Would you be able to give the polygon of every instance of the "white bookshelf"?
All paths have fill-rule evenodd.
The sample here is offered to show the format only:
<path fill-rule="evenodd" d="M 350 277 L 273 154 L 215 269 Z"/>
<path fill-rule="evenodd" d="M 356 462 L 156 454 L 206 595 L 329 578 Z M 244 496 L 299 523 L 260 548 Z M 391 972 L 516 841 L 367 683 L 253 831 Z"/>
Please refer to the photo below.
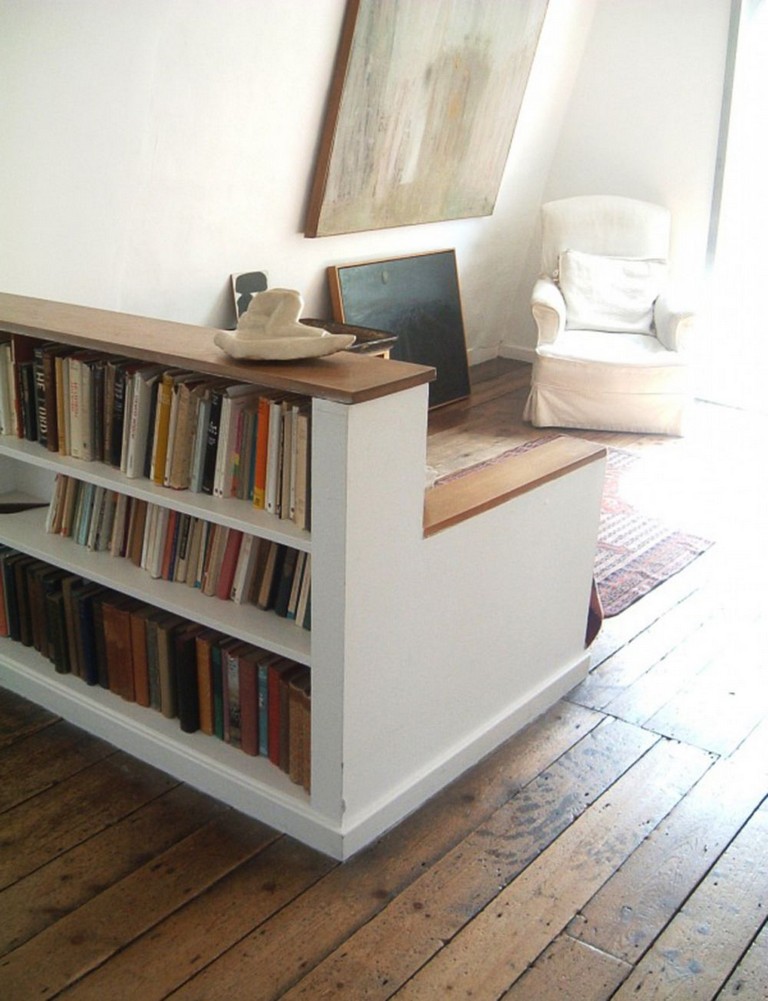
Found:
<path fill-rule="evenodd" d="M 301 531 L 240 501 L 223 501 L 126 478 L 105 465 L 63 458 L 35 444 L 0 438 L 3 489 L 44 495 L 58 471 L 312 552 L 312 633 L 265 611 L 201 595 L 181 584 L 153 580 L 129 562 L 44 533 L 45 509 L 2 516 L 0 542 L 312 666 L 312 790 L 309 796 L 266 761 L 249 757 L 206 735 L 181 733 L 176 722 L 56 671 L 43 657 L 10 641 L 0 641 L 0 683 L 181 779 L 337 858 L 346 858 L 396 822 L 563 694 L 587 672 L 588 658 L 584 643 L 604 465 L 604 450 L 567 438 L 501 464 L 491 478 L 483 474 L 425 494 L 428 368 L 344 352 L 312 363 L 237 365 L 213 347 L 213 330 L 16 296 L 0 295 L 0 329 L 150 359 L 313 397 L 312 533 Z"/>

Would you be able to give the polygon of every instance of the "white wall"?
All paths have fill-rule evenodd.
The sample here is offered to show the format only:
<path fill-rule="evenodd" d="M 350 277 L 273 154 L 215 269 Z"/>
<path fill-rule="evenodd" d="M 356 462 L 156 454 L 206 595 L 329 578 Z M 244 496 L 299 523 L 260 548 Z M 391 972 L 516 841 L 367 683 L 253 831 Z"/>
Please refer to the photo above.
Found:
<path fill-rule="evenodd" d="M 325 266 L 453 247 L 457 250 L 467 336 L 473 362 L 496 354 L 500 342 L 525 356 L 535 342 L 527 298 L 537 267 L 537 219 L 541 200 L 575 193 L 609 191 L 662 200 L 675 211 L 680 251 L 695 258 L 705 237 L 715 151 L 729 0 L 551 0 L 494 216 L 313 240 L 302 237 L 304 211 L 344 7 L 342 0 L 0 0 L 0 289 L 197 323 L 231 326 L 227 280 L 231 272 L 266 269 L 271 284 L 297 288 L 306 296 L 306 315 L 329 315 Z"/>
<path fill-rule="evenodd" d="M 272 285 L 298 288 L 306 297 L 305 315 L 329 315 L 325 266 L 456 247 L 468 340 L 475 361 L 496 353 L 498 343 L 510 335 L 509 300 L 525 253 L 559 124 L 592 13 L 594 0 L 551 0 L 542 42 L 494 216 L 308 241 L 302 235 L 304 211 L 344 7 L 342 0 L 27 0 L 0 0 L 0 228 L 0 290 L 197 323 L 232 325 L 226 282 L 231 272 L 266 269 Z"/>
<path fill-rule="evenodd" d="M 580 69 L 567 103 L 568 109 L 543 192 L 546 200 L 581 194 L 605 193 L 636 197 L 668 206 L 674 216 L 670 262 L 674 273 L 692 287 L 693 298 L 703 277 L 715 170 L 731 0 L 598 0 Z M 504 354 L 528 358 L 536 342 L 535 328 L 527 308 L 531 284 L 539 265 L 538 230 L 534 226 L 524 271 L 526 277 L 513 302 L 513 314 L 520 325 L 509 336 Z"/>

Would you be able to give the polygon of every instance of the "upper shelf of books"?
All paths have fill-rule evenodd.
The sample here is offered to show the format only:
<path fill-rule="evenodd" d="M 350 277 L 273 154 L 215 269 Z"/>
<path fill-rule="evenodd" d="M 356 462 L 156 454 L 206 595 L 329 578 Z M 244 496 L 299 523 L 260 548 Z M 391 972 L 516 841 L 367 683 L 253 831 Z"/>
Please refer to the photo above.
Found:
<path fill-rule="evenodd" d="M 59 342 L 93 350 L 107 351 L 168 365 L 188 367 L 205 374 L 232 378 L 270 388 L 351 404 L 386 396 L 432 381 L 436 373 L 431 367 L 345 352 L 307 361 L 258 363 L 233 361 L 213 344 L 214 329 L 0 292 L 0 330 Z"/>

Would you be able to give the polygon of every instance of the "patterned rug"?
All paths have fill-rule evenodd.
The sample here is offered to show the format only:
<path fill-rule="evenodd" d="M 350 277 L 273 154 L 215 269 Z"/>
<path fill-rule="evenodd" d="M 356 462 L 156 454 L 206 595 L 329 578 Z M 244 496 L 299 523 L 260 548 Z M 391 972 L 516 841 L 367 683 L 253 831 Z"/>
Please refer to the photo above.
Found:
<path fill-rule="evenodd" d="M 663 582 L 682 570 L 712 545 L 711 541 L 675 529 L 636 510 L 622 491 L 622 481 L 641 459 L 638 455 L 609 447 L 595 565 L 595 579 L 604 617 L 615 616 Z"/>
<path fill-rule="evenodd" d="M 593 614 L 599 619 L 617 615 L 663 582 L 682 570 L 712 545 L 711 541 L 678 530 L 637 510 L 624 489 L 629 474 L 641 460 L 639 455 L 609 447 L 608 453 L 594 573 L 599 603 L 593 602 Z M 511 455 L 524 453 L 556 438 L 557 434 L 548 433 L 541 437 L 507 450 L 491 459 L 440 477 L 435 484 L 458 479 L 477 469 L 494 464 Z M 590 633 L 599 628 L 597 623 Z"/>

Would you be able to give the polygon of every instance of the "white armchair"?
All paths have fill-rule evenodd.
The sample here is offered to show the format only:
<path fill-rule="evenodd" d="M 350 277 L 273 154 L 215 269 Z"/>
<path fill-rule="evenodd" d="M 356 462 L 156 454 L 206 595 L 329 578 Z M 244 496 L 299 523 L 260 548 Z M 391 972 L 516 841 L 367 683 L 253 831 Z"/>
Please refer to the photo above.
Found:
<path fill-rule="evenodd" d="M 681 435 L 690 396 L 690 371 L 686 348 L 694 319 L 693 313 L 672 310 L 667 297 L 667 261 L 670 227 L 670 212 L 657 205 L 615 196 L 581 196 L 550 202 L 542 207 L 542 272 L 532 292 L 532 311 L 539 332 L 532 374 L 532 384 L 524 416 L 535 425 Z"/>

